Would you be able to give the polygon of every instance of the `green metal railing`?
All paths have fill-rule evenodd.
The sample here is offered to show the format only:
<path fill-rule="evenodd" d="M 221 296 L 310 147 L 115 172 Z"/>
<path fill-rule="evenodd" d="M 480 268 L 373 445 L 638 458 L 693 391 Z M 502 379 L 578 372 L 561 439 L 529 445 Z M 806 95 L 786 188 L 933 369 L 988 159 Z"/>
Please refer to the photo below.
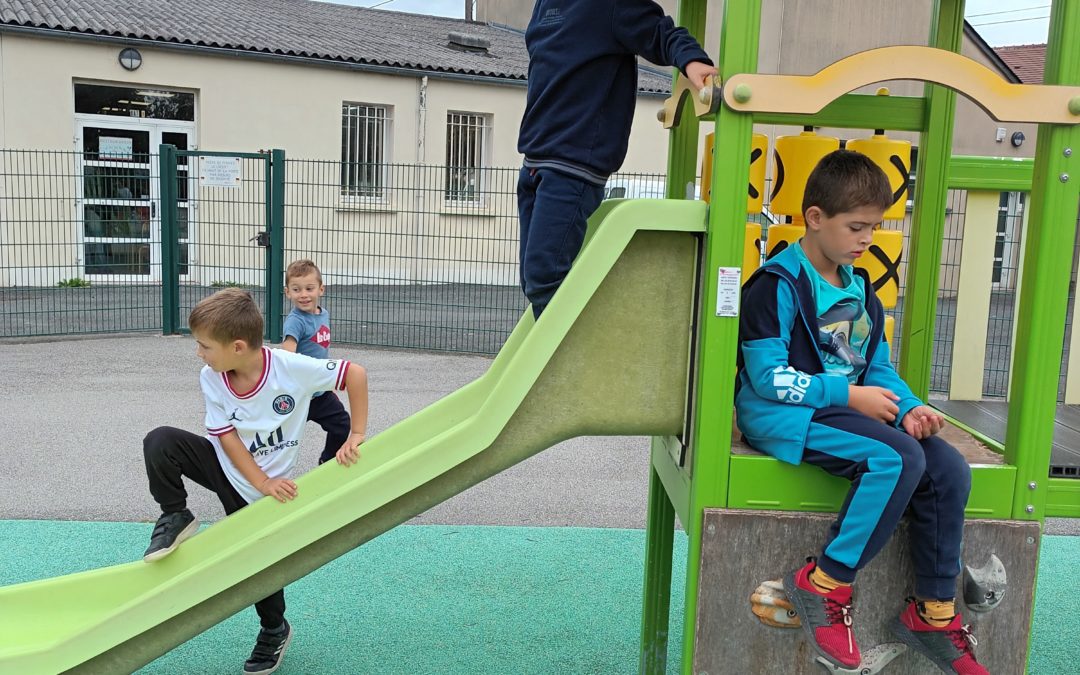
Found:
<path fill-rule="evenodd" d="M 517 169 L 489 168 L 479 173 L 479 184 L 459 185 L 453 167 L 403 164 L 374 165 L 358 173 L 369 179 L 361 186 L 342 179 L 357 174 L 341 162 L 291 159 L 286 162 L 285 200 L 285 264 L 299 258 L 311 258 L 321 269 L 327 290 L 324 303 L 332 315 L 334 341 L 380 346 L 494 354 L 498 351 L 527 305 L 518 284 L 518 220 L 516 204 Z"/>
<path fill-rule="evenodd" d="M 158 179 L 156 155 L 136 154 L 123 163 L 99 159 L 96 154 L 52 151 L 0 150 L 0 337 L 15 337 L 160 330 L 160 291 L 154 279 L 161 278 L 156 252 L 159 248 L 153 198 Z"/>
<path fill-rule="evenodd" d="M 240 286 L 248 289 L 263 307 L 267 325 L 266 338 L 273 339 L 272 327 L 280 324 L 280 310 L 275 314 L 272 310 L 281 303 L 273 303 L 268 288 L 276 289 L 280 299 L 280 284 L 271 284 L 270 232 L 272 200 L 272 163 L 270 153 L 232 153 L 179 150 L 164 144 L 160 149 L 162 270 L 161 296 L 162 330 L 165 334 L 186 332 L 187 316 L 198 301 L 224 286 Z"/>
<path fill-rule="evenodd" d="M 144 331 L 183 332 L 191 306 L 220 287 L 235 285 L 249 289 L 265 311 L 268 340 L 279 341 L 282 317 L 290 308 L 282 293 L 284 266 L 300 257 L 312 258 L 323 271 L 328 292 L 323 303 L 333 314 L 335 343 L 493 354 L 498 350 L 526 305 L 518 287 L 517 252 L 516 168 L 483 169 L 478 185 L 458 183 L 454 169 L 435 165 L 390 164 L 354 167 L 335 161 L 286 159 L 281 151 L 250 153 L 186 151 L 163 145 L 158 153 L 118 161 L 76 152 L 0 150 L 0 337 Z M 954 278 L 958 273 L 966 194 L 962 188 L 948 193 L 930 384 L 932 394 L 948 392 L 955 317 Z M 988 327 L 984 395 L 994 397 L 1006 394 L 1016 287 L 1004 283 L 995 293 Z M 658 197 L 669 191 L 663 174 L 625 173 L 613 175 L 606 190 L 610 198 Z M 1006 222 L 1000 273 L 1007 279 L 1017 275 L 1020 226 Z M 239 181 L 230 188 L 204 181 L 201 172 L 232 157 Z M 904 261 L 908 260 L 911 213 L 904 220 L 885 224 L 905 231 Z M 901 275 L 901 304 L 892 311 L 900 326 L 907 275 Z M 898 330 L 893 356 L 899 356 L 902 338 Z M 670 191 L 684 197 L 685 189 L 672 184 Z M 1017 220 L 1015 208 L 1004 217 Z"/>

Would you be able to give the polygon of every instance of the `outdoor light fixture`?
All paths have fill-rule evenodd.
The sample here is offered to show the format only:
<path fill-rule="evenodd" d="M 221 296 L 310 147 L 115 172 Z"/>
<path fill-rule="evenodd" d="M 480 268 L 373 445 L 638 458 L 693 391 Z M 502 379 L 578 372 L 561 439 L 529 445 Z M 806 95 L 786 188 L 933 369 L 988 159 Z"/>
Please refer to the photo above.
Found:
<path fill-rule="evenodd" d="M 1025 140 L 1025 136 L 1023 132 L 1018 131 L 1011 134 L 1011 144 L 1015 147 L 1020 147 Z"/>
<path fill-rule="evenodd" d="M 139 68 L 142 62 L 142 57 L 140 53 L 137 49 L 128 47 L 121 50 L 119 54 L 119 62 L 127 71 L 133 71 Z"/>

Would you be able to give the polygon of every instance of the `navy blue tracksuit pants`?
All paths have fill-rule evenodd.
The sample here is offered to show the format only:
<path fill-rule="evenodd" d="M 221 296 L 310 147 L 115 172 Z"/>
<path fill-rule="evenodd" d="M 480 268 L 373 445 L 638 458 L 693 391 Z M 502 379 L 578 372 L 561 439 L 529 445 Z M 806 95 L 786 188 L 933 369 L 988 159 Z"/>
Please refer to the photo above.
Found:
<path fill-rule="evenodd" d="M 523 291 L 532 305 L 534 316 L 538 318 L 565 278 L 582 246 L 586 232 L 587 220 L 598 207 L 603 197 L 603 187 L 547 168 L 533 169 L 523 167 L 520 172 L 517 190 L 520 225 L 520 280 Z"/>
<path fill-rule="evenodd" d="M 327 391 L 312 398 L 310 405 L 307 420 L 316 422 L 326 433 L 326 440 L 324 448 L 319 458 L 319 465 L 335 458 L 337 452 L 348 439 L 351 432 L 351 420 L 339 398 L 331 391 Z"/>
<path fill-rule="evenodd" d="M 960 453 L 937 435 L 918 441 L 903 431 L 870 418 L 847 407 L 828 407 L 815 411 L 809 428 L 803 460 L 850 480 L 852 484 L 817 563 L 825 573 L 842 582 L 853 583 L 856 572 L 868 563 L 885 545 L 906 510 L 910 508 L 910 542 L 916 579 L 915 592 L 920 599 L 953 599 L 957 576 L 959 571 L 965 508 L 971 484 L 970 467 Z"/>

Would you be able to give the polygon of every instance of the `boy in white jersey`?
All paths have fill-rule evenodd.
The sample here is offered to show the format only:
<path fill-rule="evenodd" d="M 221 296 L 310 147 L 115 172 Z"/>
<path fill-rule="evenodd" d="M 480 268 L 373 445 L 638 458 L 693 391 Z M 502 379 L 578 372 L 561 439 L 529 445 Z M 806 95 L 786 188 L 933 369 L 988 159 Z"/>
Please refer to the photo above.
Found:
<path fill-rule="evenodd" d="M 330 312 L 318 302 L 325 292 L 319 268 L 309 258 L 293 261 L 286 269 L 286 297 L 293 303 L 293 308 L 284 320 L 282 349 L 318 359 L 328 359 L 331 340 Z M 320 464 L 334 459 L 336 451 L 346 441 L 351 429 L 350 417 L 333 391 L 315 393 L 312 399 L 307 419 L 316 422 L 326 433 L 326 442 L 319 460 Z"/>
<path fill-rule="evenodd" d="M 199 377 L 206 404 L 205 437 L 172 427 L 158 427 L 144 438 L 144 456 L 151 493 L 162 509 L 143 560 L 150 562 L 163 558 L 194 533 L 199 525 L 187 507 L 183 476 L 217 493 L 227 515 L 266 495 L 285 503 L 297 496 L 297 486 L 291 479 L 312 395 L 317 391 L 347 390 L 353 422 L 351 432 L 335 457 L 345 467 L 357 462 L 359 445 L 364 441 L 367 418 L 367 380 L 364 368 L 346 361 L 320 360 L 262 346 L 263 318 L 250 294 L 231 287 L 200 301 L 192 311 L 188 323 L 197 344 L 197 354 L 206 364 Z M 243 672 L 266 675 L 277 668 L 291 639 L 292 630 L 284 616 L 284 591 L 279 591 L 255 604 L 262 628 Z"/>

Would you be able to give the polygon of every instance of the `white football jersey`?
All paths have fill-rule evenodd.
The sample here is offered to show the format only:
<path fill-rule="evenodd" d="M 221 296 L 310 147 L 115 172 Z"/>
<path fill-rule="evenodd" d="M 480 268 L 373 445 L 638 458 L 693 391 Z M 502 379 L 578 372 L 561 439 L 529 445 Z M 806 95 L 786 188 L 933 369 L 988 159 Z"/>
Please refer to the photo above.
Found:
<path fill-rule="evenodd" d="M 244 393 L 235 392 L 224 373 L 216 373 L 208 365 L 201 370 L 200 381 L 206 404 L 205 423 L 209 439 L 214 446 L 225 474 L 238 493 L 251 503 L 263 496 L 258 489 L 247 481 L 224 452 L 219 438 L 235 430 L 261 469 L 271 478 L 290 478 L 298 457 L 299 447 L 313 393 L 328 390 L 344 390 L 349 364 L 347 360 L 329 360 L 317 359 L 283 350 L 262 347 L 263 369 L 259 382 L 252 391 Z"/>

